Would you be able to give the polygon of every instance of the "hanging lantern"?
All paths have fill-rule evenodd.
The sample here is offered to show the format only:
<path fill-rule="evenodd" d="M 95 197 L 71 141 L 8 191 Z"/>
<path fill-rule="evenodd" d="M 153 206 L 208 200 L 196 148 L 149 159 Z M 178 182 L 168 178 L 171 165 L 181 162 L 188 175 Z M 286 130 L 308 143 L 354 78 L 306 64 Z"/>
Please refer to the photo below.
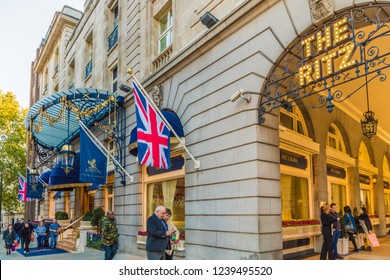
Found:
<path fill-rule="evenodd" d="M 74 158 L 75 154 L 74 150 L 72 146 L 68 144 L 65 144 L 62 148 L 60 152 L 61 168 L 65 170 L 66 175 L 67 174 L 69 173 L 72 168 L 73 170 Z"/>
<path fill-rule="evenodd" d="M 29 173 L 27 179 L 27 180 L 29 183 L 33 188 L 38 185 L 39 175 L 40 177 L 38 170 L 34 168 L 32 168 Z"/>
<path fill-rule="evenodd" d="M 361 124 L 363 135 L 364 135 L 370 139 L 375 135 L 376 135 L 377 131 L 378 119 L 375 119 L 375 113 L 371 111 L 366 111 L 368 112 L 363 113 L 363 115 L 365 119 L 363 120 L 361 120 Z"/>

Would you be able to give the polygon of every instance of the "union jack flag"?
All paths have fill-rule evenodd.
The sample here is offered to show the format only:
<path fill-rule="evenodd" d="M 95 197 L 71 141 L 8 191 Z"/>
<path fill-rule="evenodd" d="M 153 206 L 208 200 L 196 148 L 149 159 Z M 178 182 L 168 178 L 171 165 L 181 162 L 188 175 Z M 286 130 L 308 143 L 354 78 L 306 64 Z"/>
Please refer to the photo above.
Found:
<path fill-rule="evenodd" d="M 20 174 L 18 177 L 18 200 L 21 201 L 31 201 L 31 198 L 28 198 L 27 195 L 27 182 Z"/>
<path fill-rule="evenodd" d="M 170 165 L 170 131 L 169 129 L 162 119 L 141 92 L 138 86 L 133 82 L 136 112 L 137 128 L 138 155 L 139 163 L 145 165 L 163 169 L 169 169 Z"/>

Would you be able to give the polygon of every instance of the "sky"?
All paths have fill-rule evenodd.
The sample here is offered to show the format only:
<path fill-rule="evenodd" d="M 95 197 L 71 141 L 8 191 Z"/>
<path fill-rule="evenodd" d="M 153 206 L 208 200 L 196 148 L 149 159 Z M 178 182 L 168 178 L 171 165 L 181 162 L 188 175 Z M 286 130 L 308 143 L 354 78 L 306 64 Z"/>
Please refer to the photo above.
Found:
<path fill-rule="evenodd" d="M 17 96 L 17 100 L 22 107 L 29 108 L 30 78 L 31 63 L 35 58 L 36 51 L 42 39 L 46 34 L 56 11 L 61 11 L 64 5 L 70 6 L 83 12 L 84 0 L 0 0 L 0 89 L 3 93 L 11 91 Z"/>

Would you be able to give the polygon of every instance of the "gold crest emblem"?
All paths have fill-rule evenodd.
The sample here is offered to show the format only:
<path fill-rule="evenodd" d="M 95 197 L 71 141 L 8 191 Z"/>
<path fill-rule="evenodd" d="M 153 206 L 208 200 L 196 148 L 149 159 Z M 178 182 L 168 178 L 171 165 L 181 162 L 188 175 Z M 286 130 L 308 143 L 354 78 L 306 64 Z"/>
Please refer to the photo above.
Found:
<path fill-rule="evenodd" d="M 91 160 L 88 160 L 88 163 L 90 167 L 95 169 L 96 167 L 96 159 L 92 159 L 94 160 L 89 161 Z"/>

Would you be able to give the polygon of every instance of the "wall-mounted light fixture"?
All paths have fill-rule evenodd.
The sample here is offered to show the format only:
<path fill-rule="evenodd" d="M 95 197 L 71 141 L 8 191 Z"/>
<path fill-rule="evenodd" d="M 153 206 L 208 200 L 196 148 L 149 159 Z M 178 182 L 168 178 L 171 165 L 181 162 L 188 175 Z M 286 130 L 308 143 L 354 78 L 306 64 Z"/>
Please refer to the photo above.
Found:
<path fill-rule="evenodd" d="M 201 15 L 200 20 L 202 23 L 204 25 L 209 29 L 213 26 L 218 22 L 218 19 L 213 15 L 209 12 L 207 12 L 202 16 Z"/>
<path fill-rule="evenodd" d="M 130 87 L 124 84 L 121 84 L 119 87 L 119 89 L 127 93 L 130 92 L 132 92 L 133 89 Z"/>
<path fill-rule="evenodd" d="M 230 101 L 233 102 L 237 101 L 239 98 L 243 98 L 245 100 L 249 103 L 251 100 L 251 94 L 258 94 L 256 95 L 260 94 L 256 92 L 247 91 L 243 89 L 241 89 L 237 91 L 230 97 Z"/>

